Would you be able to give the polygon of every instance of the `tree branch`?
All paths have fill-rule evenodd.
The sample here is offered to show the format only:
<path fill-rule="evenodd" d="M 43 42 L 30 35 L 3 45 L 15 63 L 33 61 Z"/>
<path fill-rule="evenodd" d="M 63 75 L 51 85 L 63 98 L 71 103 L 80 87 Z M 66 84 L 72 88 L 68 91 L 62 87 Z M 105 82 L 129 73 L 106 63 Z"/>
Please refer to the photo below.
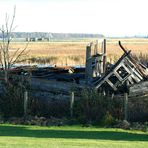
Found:
<path fill-rule="evenodd" d="M 26 50 L 28 46 L 29 42 L 27 45 L 26 43 L 26 46 L 17 56 L 13 62 L 12 60 L 12 64 L 11 62 L 10 64 L 12 67 L 23 54 Z"/>

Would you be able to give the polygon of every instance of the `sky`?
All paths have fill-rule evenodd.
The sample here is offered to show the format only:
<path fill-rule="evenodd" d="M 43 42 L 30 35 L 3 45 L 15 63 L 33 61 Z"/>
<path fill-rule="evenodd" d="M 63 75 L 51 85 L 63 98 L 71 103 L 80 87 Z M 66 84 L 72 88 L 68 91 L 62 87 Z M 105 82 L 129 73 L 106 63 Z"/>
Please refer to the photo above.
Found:
<path fill-rule="evenodd" d="M 11 19 L 13 12 L 14 5 L 16 8 L 16 12 L 15 23 L 16 27 L 15 31 L 22 32 L 43 32 L 66 33 L 87 33 L 102 34 L 106 36 L 127 36 L 144 35 L 148 35 L 148 0 L 0 0 L 0 27 L 5 21 L 5 14 L 7 13 Z"/>

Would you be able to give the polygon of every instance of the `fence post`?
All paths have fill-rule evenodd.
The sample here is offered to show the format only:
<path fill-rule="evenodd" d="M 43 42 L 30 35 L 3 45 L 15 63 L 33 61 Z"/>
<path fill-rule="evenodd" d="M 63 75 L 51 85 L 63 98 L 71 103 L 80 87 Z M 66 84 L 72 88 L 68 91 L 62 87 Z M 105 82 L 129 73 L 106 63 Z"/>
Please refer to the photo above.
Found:
<path fill-rule="evenodd" d="M 25 90 L 24 95 L 24 114 L 25 118 L 27 115 L 28 103 L 28 92 L 29 91 Z"/>
<path fill-rule="evenodd" d="M 71 96 L 70 105 L 70 116 L 73 117 L 73 111 L 74 99 L 74 92 L 71 92 Z"/>
<path fill-rule="evenodd" d="M 127 122 L 128 118 L 128 93 L 124 93 L 124 120 L 126 120 Z"/>

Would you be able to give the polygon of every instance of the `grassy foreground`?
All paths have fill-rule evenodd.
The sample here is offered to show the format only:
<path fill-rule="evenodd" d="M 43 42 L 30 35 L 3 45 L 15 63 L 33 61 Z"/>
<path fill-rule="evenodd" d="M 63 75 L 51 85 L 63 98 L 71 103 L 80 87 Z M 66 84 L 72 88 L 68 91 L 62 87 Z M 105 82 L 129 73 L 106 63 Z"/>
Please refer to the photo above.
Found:
<path fill-rule="evenodd" d="M 55 127 L 53 126 L 49 127 L 29 126 L 15 125 L 1 124 L 0 127 L 0 147 L 15 148 L 48 148 L 71 148 L 69 147 L 79 148 L 83 147 L 86 148 L 91 148 L 95 147 L 100 148 L 144 148 L 148 147 L 148 133 L 146 133 L 139 131 L 127 131 L 119 129 L 103 128 L 88 127 L 72 126 L 67 126 Z"/>

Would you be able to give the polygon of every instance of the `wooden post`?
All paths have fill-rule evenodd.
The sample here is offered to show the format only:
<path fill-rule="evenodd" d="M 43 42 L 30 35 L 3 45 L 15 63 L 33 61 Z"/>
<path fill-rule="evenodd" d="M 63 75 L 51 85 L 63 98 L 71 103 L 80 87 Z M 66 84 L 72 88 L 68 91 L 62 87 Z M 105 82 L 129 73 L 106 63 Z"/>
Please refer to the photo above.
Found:
<path fill-rule="evenodd" d="M 74 92 L 71 93 L 70 108 L 70 116 L 73 117 L 73 111 L 74 99 Z"/>
<path fill-rule="evenodd" d="M 103 47 L 102 51 L 103 55 L 103 73 L 105 73 L 106 65 L 106 39 L 104 39 L 103 43 Z"/>
<path fill-rule="evenodd" d="M 25 89 L 24 96 L 24 115 L 26 118 L 27 114 L 28 102 L 28 93 Z"/>
<path fill-rule="evenodd" d="M 4 77 L 5 80 L 6 85 L 8 82 L 8 72 L 6 67 L 4 71 L 5 79 Z"/>
<path fill-rule="evenodd" d="M 96 55 L 98 52 L 98 40 L 96 40 L 94 51 L 94 55 Z"/>
<path fill-rule="evenodd" d="M 124 120 L 126 120 L 127 122 L 128 118 L 128 93 L 124 93 Z"/>
<path fill-rule="evenodd" d="M 91 48 L 92 44 L 88 45 L 87 44 L 86 51 L 86 62 L 85 66 L 86 64 L 85 69 L 85 74 L 86 84 L 88 84 L 90 79 L 91 79 L 92 75 L 92 69 L 91 62 L 92 64 L 91 59 Z"/>

